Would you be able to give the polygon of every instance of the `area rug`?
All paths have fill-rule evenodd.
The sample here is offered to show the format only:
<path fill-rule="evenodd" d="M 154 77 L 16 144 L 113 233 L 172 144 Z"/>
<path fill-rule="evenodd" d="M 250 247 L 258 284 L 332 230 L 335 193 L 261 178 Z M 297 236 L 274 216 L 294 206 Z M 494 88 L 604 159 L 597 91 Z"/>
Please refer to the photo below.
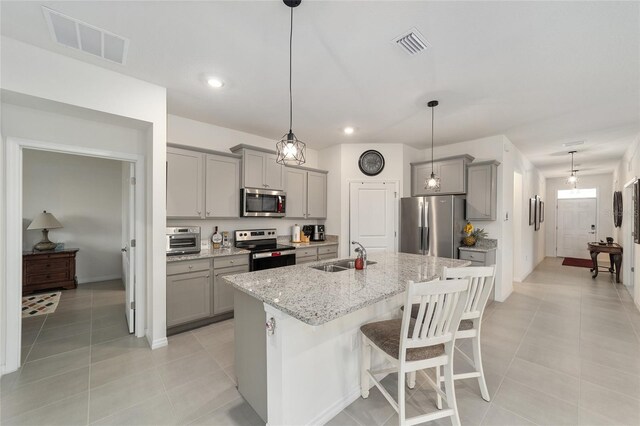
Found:
<path fill-rule="evenodd" d="M 55 292 L 51 293 L 43 293 L 22 297 L 22 318 L 54 313 L 60 300 L 61 292 Z"/>
<path fill-rule="evenodd" d="M 565 257 L 562 263 L 563 266 L 572 266 L 576 267 L 593 268 L 593 263 L 591 259 L 581 259 L 577 258 Z"/>

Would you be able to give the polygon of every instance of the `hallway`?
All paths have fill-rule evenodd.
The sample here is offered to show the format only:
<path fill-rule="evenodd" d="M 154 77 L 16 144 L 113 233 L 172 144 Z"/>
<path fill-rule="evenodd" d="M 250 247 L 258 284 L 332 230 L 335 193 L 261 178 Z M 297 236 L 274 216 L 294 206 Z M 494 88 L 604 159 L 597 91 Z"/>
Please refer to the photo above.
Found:
<path fill-rule="evenodd" d="M 638 425 L 640 420 L 640 315 L 623 285 L 611 283 L 610 274 L 602 273 L 593 281 L 588 269 L 562 266 L 562 258 L 546 258 L 523 283 L 516 283 L 514 292 L 505 303 L 494 303 L 487 308 L 482 329 L 483 360 L 492 400 L 489 404 L 481 399 L 477 380 L 462 380 L 455 384 L 462 425 Z M 145 340 L 126 335 L 118 338 L 119 333 L 125 333 L 124 323 L 117 323 L 115 303 L 119 298 L 114 289 L 101 290 L 80 286 L 75 298 L 64 298 L 58 312 L 37 325 L 30 324 L 25 334 L 41 329 L 21 371 L 1 377 L 2 425 L 83 424 L 93 423 L 126 425 L 147 424 L 258 425 L 262 422 L 234 388 L 233 319 L 170 337 L 168 347 L 150 351 Z M 375 386 L 367 400 L 359 398 L 328 423 L 333 426 L 397 425 L 396 415 Z M 408 400 L 409 416 L 415 408 L 423 412 L 435 408 L 435 393 L 418 377 L 418 384 Z M 56 316 L 77 319 L 78 335 L 52 340 L 62 342 L 53 346 L 41 339 L 56 330 Z M 382 381 L 396 395 L 395 377 L 391 375 Z M 464 361 L 456 358 L 456 372 L 465 370 Z M 87 300 L 92 300 L 92 313 L 87 313 Z M 469 353 L 469 346 L 463 343 L 462 349 Z M 76 326 L 67 325 L 69 333 Z"/>

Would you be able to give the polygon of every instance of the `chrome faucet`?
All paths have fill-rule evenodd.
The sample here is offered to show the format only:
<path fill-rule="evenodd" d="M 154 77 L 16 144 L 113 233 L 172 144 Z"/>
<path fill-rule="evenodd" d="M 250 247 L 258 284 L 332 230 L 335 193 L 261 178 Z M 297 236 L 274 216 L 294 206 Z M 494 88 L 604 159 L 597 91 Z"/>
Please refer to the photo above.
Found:
<path fill-rule="evenodd" d="M 360 246 L 355 249 L 356 254 L 357 253 L 361 253 L 363 260 L 363 269 L 367 269 L 367 254 L 366 250 L 362 244 L 356 241 L 352 241 L 351 243 L 352 245 L 356 245 Z"/>

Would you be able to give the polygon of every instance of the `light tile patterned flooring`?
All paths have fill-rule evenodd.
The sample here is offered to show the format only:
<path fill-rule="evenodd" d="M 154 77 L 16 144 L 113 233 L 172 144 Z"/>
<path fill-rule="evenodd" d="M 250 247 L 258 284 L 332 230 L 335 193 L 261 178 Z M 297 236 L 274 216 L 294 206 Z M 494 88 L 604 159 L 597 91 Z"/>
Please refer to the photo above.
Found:
<path fill-rule="evenodd" d="M 233 319 L 172 337 L 168 347 L 150 352 L 145 341 L 126 334 L 123 312 L 123 293 L 116 282 L 81 287 L 73 292 L 65 292 L 57 312 L 40 319 L 32 318 L 24 323 L 25 363 L 20 371 L 1 377 L 0 424 L 94 424 L 142 425 L 146 424 L 257 425 L 264 424 L 238 393 L 234 386 Z M 548 258 L 521 284 L 515 284 L 515 291 L 505 303 L 493 303 L 486 312 L 482 331 L 484 364 L 492 402 L 482 401 L 476 380 L 465 380 L 455 383 L 462 425 L 640 425 L 640 316 L 624 286 L 612 283 L 607 272 L 592 281 L 587 268 L 561 267 L 561 259 Z M 359 399 L 330 421 L 329 425 L 397 425 L 397 416 L 375 387 L 367 400 Z M 435 409 L 435 394 L 420 378 L 415 390 L 409 390 L 408 415 Z M 390 375 L 383 382 L 394 396 L 396 376 Z M 456 359 L 456 371 L 465 371 L 464 361 Z M 469 345 L 462 342 L 462 349 L 469 353 Z M 449 420 L 443 419 L 435 424 L 449 424 Z"/>

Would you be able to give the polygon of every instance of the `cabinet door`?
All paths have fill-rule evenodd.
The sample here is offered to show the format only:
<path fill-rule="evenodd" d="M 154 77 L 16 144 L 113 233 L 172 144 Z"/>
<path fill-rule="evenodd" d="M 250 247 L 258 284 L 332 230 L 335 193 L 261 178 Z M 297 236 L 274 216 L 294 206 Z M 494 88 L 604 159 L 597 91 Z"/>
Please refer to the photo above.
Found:
<path fill-rule="evenodd" d="M 307 218 L 320 219 L 326 218 L 327 214 L 327 175 L 323 173 L 313 172 L 309 171 L 307 179 Z"/>
<path fill-rule="evenodd" d="M 222 279 L 223 276 L 249 272 L 249 267 L 248 266 L 233 267 L 214 269 L 214 284 L 213 307 L 213 314 L 215 315 L 228 312 L 233 311 L 234 307 L 234 291 L 233 287 Z"/>
<path fill-rule="evenodd" d="M 203 154 L 181 149 L 169 148 L 167 152 L 167 217 L 194 218 L 199 218 L 203 217 L 203 183 L 204 179 L 203 168 Z"/>
<path fill-rule="evenodd" d="M 286 203 L 286 218 L 306 218 L 307 208 L 307 172 L 303 170 L 290 168 L 285 168 L 285 179 Z"/>
<path fill-rule="evenodd" d="M 497 200 L 496 196 L 497 176 L 495 170 L 495 166 L 491 164 L 484 164 L 486 165 L 468 166 L 468 186 L 466 208 L 466 216 L 467 220 L 496 220 L 496 215 Z"/>
<path fill-rule="evenodd" d="M 211 279 L 209 271 L 200 272 L 167 276 L 166 288 L 167 292 L 166 304 L 167 308 L 167 327 L 173 326 L 209 317 L 212 315 L 211 296 Z"/>
<path fill-rule="evenodd" d="M 212 155 L 206 155 L 206 176 L 205 193 L 206 204 L 205 215 L 207 218 L 220 217 L 239 217 L 240 193 L 240 160 L 228 157 Z"/>
<path fill-rule="evenodd" d="M 444 194 L 460 194 L 465 193 L 465 161 L 461 158 L 455 159 L 438 162 L 438 171 L 441 182 L 441 185 L 439 193 Z"/>
<path fill-rule="evenodd" d="M 284 190 L 283 166 L 276 162 L 277 156 L 276 154 L 264 153 L 265 167 L 265 173 L 264 182 L 266 189 L 277 190 Z"/>
<path fill-rule="evenodd" d="M 431 163 L 423 163 L 425 164 L 413 165 L 411 166 L 412 172 L 412 180 L 411 182 L 412 196 L 430 195 L 436 192 L 425 188 L 425 181 L 429 178 L 432 171 Z M 433 168 L 434 173 L 439 174 L 437 169 L 438 163 L 434 163 Z"/>
<path fill-rule="evenodd" d="M 252 188 L 264 188 L 265 164 L 265 158 L 263 153 L 259 152 L 245 150 L 243 158 L 244 163 L 243 166 L 244 182 L 242 186 Z"/>

